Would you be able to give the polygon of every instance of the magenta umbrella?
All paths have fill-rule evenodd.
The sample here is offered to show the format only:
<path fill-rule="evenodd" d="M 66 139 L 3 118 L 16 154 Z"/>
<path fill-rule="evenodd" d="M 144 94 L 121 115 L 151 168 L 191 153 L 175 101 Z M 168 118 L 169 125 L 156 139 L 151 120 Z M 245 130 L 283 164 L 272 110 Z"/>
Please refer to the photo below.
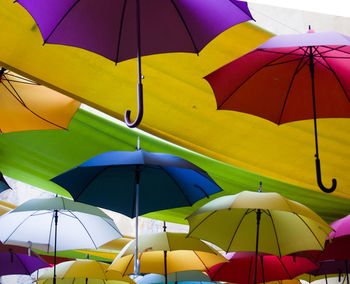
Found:
<path fill-rule="evenodd" d="M 236 252 L 227 254 L 227 258 L 231 261 L 224 263 L 218 264 L 210 268 L 207 272 L 212 281 L 221 281 L 246 284 L 254 283 L 254 278 L 257 283 L 262 283 L 279 280 L 292 279 L 301 274 L 318 269 L 317 265 L 306 258 L 300 257 L 286 256 L 280 257 L 273 255 L 259 254 L 258 259 L 258 266 L 255 274 L 254 270 L 255 258 L 255 252 Z"/>
<path fill-rule="evenodd" d="M 130 127 L 135 127 L 141 122 L 143 111 L 141 60 L 141 56 L 161 53 L 180 52 L 198 53 L 216 36 L 227 29 L 239 23 L 253 19 L 245 2 L 234 0 L 107 0 L 102 1 L 90 0 L 38 0 L 34 1 L 24 0 L 17 0 L 32 16 L 40 29 L 45 43 L 63 44 L 82 48 L 101 55 L 117 63 L 129 59 L 138 57 L 138 114 L 135 122 L 131 123 L 130 118 L 130 111 L 126 111 L 125 116 L 126 124 Z"/>
<path fill-rule="evenodd" d="M 336 180 L 332 179 L 332 185 L 329 189 L 323 185 L 321 177 L 321 170 L 318 150 L 317 127 L 317 118 L 350 117 L 350 37 L 331 31 L 319 33 L 310 30 L 306 34 L 284 35 L 275 36 L 247 54 L 231 62 L 208 75 L 205 78 L 210 84 L 214 91 L 217 103 L 217 108 L 221 110 L 232 110 L 252 114 L 271 121 L 279 125 L 297 120 L 313 119 L 315 136 L 317 184 L 325 192 L 329 193 L 334 191 L 336 187 Z"/>

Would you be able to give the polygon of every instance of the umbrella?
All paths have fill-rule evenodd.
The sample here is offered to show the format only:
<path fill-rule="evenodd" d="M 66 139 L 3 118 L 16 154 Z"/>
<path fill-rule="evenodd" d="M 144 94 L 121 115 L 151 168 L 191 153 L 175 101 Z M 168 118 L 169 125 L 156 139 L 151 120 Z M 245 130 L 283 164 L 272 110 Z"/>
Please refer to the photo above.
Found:
<path fill-rule="evenodd" d="M 164 275 L 180 271 L 193 270 L 198 270 L 205 271 L 214 265 L 226 261 L 223 256 L 207 252 L 183 250 L 178 250 L 174 251 L 168 251 L 166 260 L 167 264 L 167 271 L 165 272 L 164 251 L 149 251 L 139 254 L 139 267 L 140 273 L 155 273 Z M 109 268 L 109 270 L 115 270 L 120 272 L 124 275 L 131 274 L 134 272 L 132 262 L 135 255 L 131 254 L 126 256 L 116 258 Z"/>
<path fill-rule="evenodd" d="M 11 189 L 11 187 L 9 186 L 2 173 L 0 171 L 0 192 L 5 191 L 3 190 Z"/>
<path fill-rule="evenodd" d="M 255 270 L 254 277 L 256 277 L 257 269 L 257 258 L 258 252 L 260 252 L 282 256 L 298 251 L 308 250 L 322 250 L 324 247 L 324 243 L 328 235 L 332 230 L 330 226 L 320 217 L 307 207 L 297 202 L 287 199 L 276 193 L 268 193 L 243 191 L 235 195 L 223 196 L 209 202 L 200 208 L 187 218 L 190 224 L 190 228 L 188 236 L 202 239 L 210 242 L 218 246 L 227 252 L 238 251 L 255 251 Z M 256 226 L 256 235 L 251 229 Z"/>
<path fill-rule="evenodd" d="M 121 273 L 114 271 L 106 271 L 109 265 L 101 262 L 88 260 L 77 260 L 75 261 L 68 261 L 57 264 L 56 270 L 56 274 L 57 279 L 65 283 L 79 283 L 80 280 L 83 283 L 91 283 L 96 284 L 100 283 L 102 284 L 109 280 L 118 281 L 121 283 L 136 283 L 127 276 L 122 276 Z M 52 267 L 48 269 L 44 269 L 37 279 L 41 284 L 40 280 L 50 280 L 41 282 L 43 283 L 50 283 L 52 280 L 54 271 Z"/>
<path fill-rule="evenodd" d="M 45 43 L 60 44 L 79 47 L 99 54 L 117 63 L 124 60 L 137 57 L 138 61 L 138 112 L 137 119 L 131 124 L 130 117 L 130 111 L 125 112 L 125 121 L 129 127 L 136 127 L 141 121 L 143 112 L 141 56 L 160 53 L 181 52 L 199 53 L 212 39 L 225 30 L 239 23 L 252 19 L 247 3 L 235 0 L 202 0 L 195 3 L 191 0 L 143 1 L 138 0 L 128 1 L 108 1 L 98 2 L 85 0 L 81 1 L 72 0 L 68 1 L 39 1 L 31 2 L 19 0 L 18 2 L 32 15 L 40 30 Z"/>
<path fill-rule="evenodd" d="M 120 233 L 112 219 L 106 215 L 103 211 L 95 207 L 73 201 L 60 197 L 55 198 L 35 199 L 29 200 L 8 213 L 0 217 L 0 226 L 2 229 L 0 232 L 0 240 L 6 244 L 12 244 L 31 247 L 46 252 L 54 252 L 54 260 L 56 257 L 56 251 L 83 248 L 96 248 L 109 241 L 121 237 Z M 53 263 L 56 264 L 56 259 Z"/>
<path fill-rule="evenodd" d="M 206 252 L 212 254 L 221 256 L 216 250 L 200 240 L 186 237 L 186 234 L 180 233 L 160 232 L 162 233 L 156 233 L 143 235 L 139 237 L 138 244 L 138 250 L 141 251 L 141 258 L 144 253 L 152 251 L 156 252 L 160 252 L 163 256 L 163 261 L 164 267 L 163 267 L 165 278 L 165 283 L 169 282 L 168 281 L 167 276 L 169 272 L 168 271 L 169 253 L 177 251 L 187 251 Z M 125 246 L 117 257 L 116 260 L 124 256 L 133 254 L 134 253 L 133 249 L 135 241 L 135 239 Z M 222 258 L 224 261 L 226 260 Z"/>
<path fill-rule="evenodd" d="M 308 273 L 314 276 L 316 276 L 324 275 L 324 276 L 327 280 L 327 276 L 330 275 L 334 274 L 338 274 L 339 279 L 340 279 L 342 274 L 345 274 L 344 280 L 344 282 L 346 278 L 346 283 L 349 284 L 349 276 L 348 274 L 350 270 L 350 264 L 348 260 L 324 260 L 326 261 L 322 261 L 318 262 L 319 268 Z"/>
<path fill-rule="evenodd" d="M 136 238 L 138 238 L 138 216 L 154 211 L 166 209 L 193 205 L 196 201 L 209 196 L 222 190 L 204 170 L 184 159 L 173 155 L 161 153 L 150 153 L 143 150 L 138 150 L 132 152 L 116 151 L 103 153 L 94 157 L 82 164 L 52 179 L 56 183 L 67 190 L 75 200 L 115 211 L 131 217 L 136 217 Z M 135 255 L 138 255 L 138 241 L 135 241 Z M 137 275 L 137 266 L 135 261 L 135 272 Z"/>
<path fill-rule="evenodd" d="M 317 269 L 317 265 L 306 258 L 300 257 L 286 256 L 280 257 L 273 255 L 264 255 L 260 254 L 258 257 L 258 265 L 256 279 L 257 283 L 265 283 L 271 281 L 292 279 L 301 274 Z M 237 252 L 226 255 L 230 262 L 218 264 L 212 267 L 207 271 L 212 280 L 246 284 L 253 283 L 254 272 L 255 254 L 247 252 Z"/>
<path fill-rule="evenodd" d="M 213 89 L 215 94 L 218 109 L 239 111 L 259 116 L 278 124 L 307 119 L 313 119 L 315 136 L 317 182 L 322 191 L 330 193 L 336 189 L 336 180 L 332 179 L 332 185 L 329 189 L 322 184 L 320 163 L 318 149 L 317 124 L 317 118 L 350 117 L 349 91 L 350 83 L 349 79 L 350 65 L 346 59 L 350 59 L 350 38 L 335 32 L 328 32 L 316 33 L 311 30 L 305 34 L 275 36 L 249 53 L 211 73 L 205 77 Z"/>
<path fill-rule="evenodd" d="M 200 271 L 196 271 L 194 270 L 192 271 L 181 271 L 169 274 L 167 276 L 168 283 L 184 283 L 188 284 L 191 281 L 197 283 L 206 283 L 210 282 L 212 283 L 208 275 Z M 164 283 L 165 283 L 165 278 L 164 276 L 159 274 L 152 273 L 144 276 L 141 280 L 137 281 L 138 284 Z"/>
<path fill-rule="evenodd" d="M 36 254 L 32 251 L 30 255 L 28 255 L 28 249 L 22 247 L 9 245 L 5 245 L 0 243 L 0 276 L 16 274 L 23 274 L 28 275 L 32 274 L 35 270 L 49 266 L 49 264 L 47 263 Z"/>
<path fill-rule="evenodd" d="M 5 133 L 19 131 L 53 129 L 67 129 L 70 122 L 73 116 L 80 106 L 79 102 L 50 89 L 42 86 L 32 81 L 3 68 L 0 68 L 0 103 L 1 107 L 0 116 L 0 133 Z"/>

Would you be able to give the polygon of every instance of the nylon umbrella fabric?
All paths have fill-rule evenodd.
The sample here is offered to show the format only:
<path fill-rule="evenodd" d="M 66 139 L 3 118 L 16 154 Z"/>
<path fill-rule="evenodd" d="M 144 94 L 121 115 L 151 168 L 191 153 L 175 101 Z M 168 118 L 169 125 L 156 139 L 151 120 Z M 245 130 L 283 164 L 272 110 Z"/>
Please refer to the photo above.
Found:
<path fill-rule="evenodd" d="M 242 191 L 241 193 L 217 198 L 209 202 L 197 210 L 186 219 L 189 221 L 190 227 L 188 236 L 205 240 L 211 242 L 227 252 L 242 251 L 256 251 L 256 231 L 251 228 L 257 228 L 257 213 L 260 208 L 261 216 L 259 230 L 259 252 L 281 256 L 304 250 L 323 250 L 325 241 L 332 229 L 325 221 L 310 209 L 299 203 L 285 198 L 279 194 L 275 193 L 252 192 Z"/>
<path fill-rule="evenodd" d="M 334 32 L 315 33 L 310 27 L 309 32 L 305 34 L 276 36 L 261 45 L 249 53 L 209 74 L 205 78 L 210 84 L 214 91 L 218 109 L 238 111 L 255 115 L 279 124 L 312 118 L 314 122 L 315 145 L 316 151 L 315 158 L 317 178 L 317 184 L 325 192 L 330 193 L 334 191 L 337 185 L 336 179 L 332 179 L 331 187 L 327 187 L 322 183 L 320 162 L 318 149 L 317 118 L 339 118 L 350 117 L 350 98 L 349 93 L 350 81 L 346 78 L 350 71 L 349 57 L 350 45 L 350 37 Z M 244 71 L 236 72 L 243 67 Z"/>
<path fill-rule="evenodd" d="M 199 200 L 205 198 L 222 190 L 204 170 L 184 159 L 170 154 L 149 152 L 142 150 L 132 152 L 124 151 L 116 151 L 103 153 L 94 157 L 80 165 L 57 176 L 51 180 L 66 189 L 75 200 L 115 211 L 130 217 L 135 217 L 135 201 L 136 189 L 135 184 L 139 184 L 139 215 L 170 208 L 190 206 Z M 139 172 L 139 182 L 136 181 L 136 172 Z"/>
<path fill-rule="evenodd" d="M 46 262 L 35 253 L 31 251 L 31 255 L 28 255 L 28 249 L 22 247 L 0 244 L 0 276 L 9 275 L 31 275 L 35 271 L 41 268 L 47 267 L 50 265 Z"/>
<path fill-rule="evenodd" d="M 0 133 L 7 133 L 17 131 L 56 129 L 67 129 L 72 118 L 80 106 L 79 102 L 62 94 L 40 85 L 35 82 L 8 70 L 2 67 L 0 70 Z"/>
<path fill-rule="evenodd" d="M 5 179 L 2 173 L 0 171 L 0 192 L 5 191 L 3 190 L 11 189 L 11 188 Z"/>
<path fill-rule="evenodd" d="M 202 0 L 195 4 L 189 0 L 161 1 L 142 1 L 138 0 L 130 1 L 107 1 L 99 3 L 89 0 L 82 1 L 73 0 L 65 2 L 57 1 L 44 1 L 35 3 L 23 1 L 18 1 L 33 17 L 41 31 L 45 43 L 55 43 L 80 47 L 101 55 L 116 62 L 137 57 L 138 61 L 138 83 L 137 87 L 138 99 L 138 111 L 136 121 L 130 122 L 130 110 L 125 111 L 125 122 L 130 127 L 137 127 L 143 118 L 143 91 L 141 65 L 141 56 L 158 53 L 183 52 L 198 53 L 206 44 L 223 31 L 236 24 L 252 19 L 247 3 L 234 0 L 223 0 L 219 2 L 214 0 Z"/>
<path fill-rule="evenodd" d="M 103 211 L 98 208 L 59 197 L 54 198 L 38 199 L 29 200 L 8 213 L 0 217 L 0 225 L 3 228 L 0 233 L 0 238 L 3 243 L 19 245 L 34 248 L 46 252 L 54 252 L 55 231 L 54 212 L 56 209 L 58 213 L 57 234 L 57 242 L 56 251 L 83 248 L 97 248 L 101 245 L 113 239 L 121 237 L 120 233 L 112 219 L 106 215 Z"/>
<path fill-rule="evenodd" d="M 192 271 L 183 271 L 172 273 L 167 276 L 168 283 L 184 283 L 188 284 L 189 282 L 194 283 L 206 283 L 211 282 L 211 281 L 208 275 L 200 271 L 194 271 L 196 270 Z M 165 283 L 165 278 L 163 275 L 152 273 L 148 274 L 147 274 L 140 279 L 137 283 L 140 284 L 161 283 Z"/>
<path fill-rule="evenodd" d="M 77 260 L 75 261 L 68 261 L 57 264 L 56 269 L 58 283 L 80 283 L 78 282 L 86 283 L 86 279 L 88 279 L 88 283 L 96 284 L 101 283 L 105 283 L 114 284 L 114 282 L 119 283 L 135 283 L 132 279 L 127 276 L 123 276 L 119 273 L 115 271 L 106 271 L 110 264 L 89 260 Z M 53 276 L 53 267 L 48 269 L 44 269 L 41 273 L 39 270 L 39 275 L 37 279 L 39 283 L 51 283 Z M 42 280 L 50 280 L 48 281 L 44 281 Z"/>
<path fill-rule="evenodd" d="M 291 280 L 300 275 L 309 272 L 318 268 L 318 266 L 307 258 L 288 256 L 279 257 L 272 255 L 264 255 L 260 254 L 258 257 L 257 282 L 260 283 L 267 283 L 272 281 L 285 280 Z M 212 280 L 246 284 L 253 283 L 255 257 L 255 253 L 243 252 L 238 252 L 234 253 L 231 253 L 226 256 L 230 261 L 225 263 L 215 265 L 208 270 L 208 274 Z"/>
<path fill-rule="evenodd" d="M 205 271 L 215 264 L 227 261 L 223 256 L 211 253 L 198 251 L 177 250 L 173 251 L 167 252 L 167 274 L 168 274 L 180 271 L 197 270 Z M 140 262 L 139 271 L 141 273 L 150 273 L 165 274 L 164 251 L 150 251 L 139 254 L 139 264 Z M 117 257 L 108 269 L 111 270 L 115 270 L 120 272 L 124 275 L 132 274 L 134 271 L 133 263 L 134 254 L 121 257 Z"/>

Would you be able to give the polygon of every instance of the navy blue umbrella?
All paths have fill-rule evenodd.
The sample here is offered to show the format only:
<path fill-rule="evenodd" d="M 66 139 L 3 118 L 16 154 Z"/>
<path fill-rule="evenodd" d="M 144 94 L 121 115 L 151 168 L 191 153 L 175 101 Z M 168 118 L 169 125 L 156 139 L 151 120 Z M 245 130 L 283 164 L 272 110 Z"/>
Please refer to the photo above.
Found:
<path fill-rule="evenodd" d="M 222 190 L 206 172 L 189 161 L 173 155 L 161 153 L 150 153 L 143 150 L 138 150 L 133 152 L 119 151 L 107 152 L 96 156 L 76 167 L 52 179 L 52 181 L 66 189 L 76 201 L 86 203 L 115 211 L 131 217 L 136 217 L 136 237 L 138 234 L 138 215 L 161 210 L 192 205 L 199 200 L 209 196 Z M 136 263 L 138 257 L 135 257 L 135 274 L 138 270 Z M 135 246 L 135 255 L 138 255 L 137 240 Z"/>

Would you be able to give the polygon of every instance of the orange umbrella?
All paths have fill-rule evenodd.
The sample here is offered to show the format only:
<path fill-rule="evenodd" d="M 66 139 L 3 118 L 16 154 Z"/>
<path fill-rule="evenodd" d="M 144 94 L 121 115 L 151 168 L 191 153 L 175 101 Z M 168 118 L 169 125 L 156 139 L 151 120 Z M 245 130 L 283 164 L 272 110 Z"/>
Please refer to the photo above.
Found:
<path fill-rule="evenodd" d="M 67 129 L 70 122 L 73 116 L 80 106 L 79 102 L 50 89 L 45 87 L 5 69 L 1 67 L 0 72 L 0 132 L 5 133 L 19 131 L 54 129 Z"/>

